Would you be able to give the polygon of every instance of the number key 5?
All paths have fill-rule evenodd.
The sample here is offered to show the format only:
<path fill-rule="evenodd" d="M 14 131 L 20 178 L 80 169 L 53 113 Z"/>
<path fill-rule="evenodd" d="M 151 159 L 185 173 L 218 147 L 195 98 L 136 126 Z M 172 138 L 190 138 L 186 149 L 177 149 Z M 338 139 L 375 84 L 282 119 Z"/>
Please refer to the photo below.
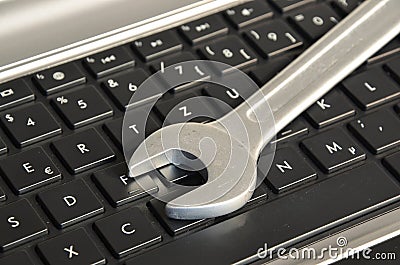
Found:
<path fill-rule="evenodd" d="M 94 87 L 90 86 L 85 88 L 68 93 L 66 93 L 53 99 L 52 104 L 60 115 L 71 128 L 74 129 L 81 127 L 85 125 L 99 120 L 113 115 L 113 111 L 111 107 L 102 97 L 96 90 Z"/>

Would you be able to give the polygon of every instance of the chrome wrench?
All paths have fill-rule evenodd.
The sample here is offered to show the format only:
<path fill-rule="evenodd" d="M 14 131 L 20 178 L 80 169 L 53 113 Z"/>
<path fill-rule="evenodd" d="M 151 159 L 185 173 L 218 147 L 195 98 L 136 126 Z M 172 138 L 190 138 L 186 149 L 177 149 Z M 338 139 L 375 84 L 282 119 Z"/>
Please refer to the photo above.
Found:
<path fill-rule="evenodd" d="M 176 165 L 191 164 L 181 151 L 189 153 L 196 157 L 206 165 L 208 176 L 207 183 L 170 201 L 166 206 L 166 212 L 169 217 L 177 219 L 196 219 L 220 216 L 241 208 L 251 197 L 256 185 L 257 159 L 261 151 L 274 136 L 278 132 L 299 115 L 397 35 L 400 31 L 400 19 L 398 15 L 400 8 L 400 0 L 367 0 L 258 91 L 235 109 L 216 121 L 207 124 L 189 123 L 166 126 L 147 137 L 131 157 L 128 167 L 130 177 L 137 177 L 157 168 L 171 163 Z M 275 128 L 270 128 L 264 113 L 267 106 L 271 109 L 275 123 Z M 166 138 L 170 143 L 167 148 L 161 144 Z M 214 152 L 210 155 L 207 148 L 213 146 Z M 234 138 L 230 134 L 239 131 Z M 241 126 L 237 126 L 240 120 Z"/>

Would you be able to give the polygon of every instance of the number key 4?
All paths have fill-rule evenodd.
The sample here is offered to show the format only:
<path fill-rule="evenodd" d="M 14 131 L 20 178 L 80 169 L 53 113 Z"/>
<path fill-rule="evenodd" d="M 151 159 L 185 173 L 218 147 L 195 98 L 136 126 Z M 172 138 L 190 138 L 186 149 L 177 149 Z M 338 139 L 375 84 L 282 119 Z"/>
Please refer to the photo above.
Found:
<path fill-rule="evenodd" d="M 1 125 L 2 125 L 15 144 L 19 147 L 23 147 L 51 137 L 61 133 L 61 128 L 44 106 L 40 103 L 38 103 L 27 107 L 3 113 L 0 118 Z"/>

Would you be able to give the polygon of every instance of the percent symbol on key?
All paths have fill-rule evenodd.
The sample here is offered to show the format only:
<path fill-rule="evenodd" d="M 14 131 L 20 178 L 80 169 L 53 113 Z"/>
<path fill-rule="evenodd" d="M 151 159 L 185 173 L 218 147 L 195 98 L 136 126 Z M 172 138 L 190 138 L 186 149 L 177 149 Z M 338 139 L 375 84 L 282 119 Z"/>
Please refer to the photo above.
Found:
<path fill-rule="evenodd" d="M 59 96 L 61 97 L 57 97 L 57 101 L 60 102 L 61 105 L 66 104 L 68 103 L 68 99 L 63 96 Z"/>

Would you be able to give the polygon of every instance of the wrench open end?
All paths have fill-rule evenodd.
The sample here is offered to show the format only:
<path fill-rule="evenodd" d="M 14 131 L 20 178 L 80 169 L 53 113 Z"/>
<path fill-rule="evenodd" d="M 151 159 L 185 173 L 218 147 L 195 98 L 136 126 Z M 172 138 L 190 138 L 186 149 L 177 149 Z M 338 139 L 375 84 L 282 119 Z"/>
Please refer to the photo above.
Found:
<path fill-rule="evenodd" d="M 220 216 L 241 208 L 252 196 L 256 183 L 256 159 L 250 155 L 247 148 L 242 142 L 235 139 L 214 122 L 206 124 L 190 123 L 176 124 L 164 127 L 150 135 L 136 150 L 129 161 L 129 176 L 138 177 L 155 169 L 169 164 L 173 164 L 186 169 L 192 168 L 193 164 L 198 165 L 199 163 L 193 163 L 193 159 L 189 159 L 184 153 L 188 153 L 201 160 L 202 164 L 206 167 L 208 176 L 207 183 L 188 192 L 168 202 L 166 206 L 166 212 L 169 217 L 176 219 L 199 219 Z"/>

